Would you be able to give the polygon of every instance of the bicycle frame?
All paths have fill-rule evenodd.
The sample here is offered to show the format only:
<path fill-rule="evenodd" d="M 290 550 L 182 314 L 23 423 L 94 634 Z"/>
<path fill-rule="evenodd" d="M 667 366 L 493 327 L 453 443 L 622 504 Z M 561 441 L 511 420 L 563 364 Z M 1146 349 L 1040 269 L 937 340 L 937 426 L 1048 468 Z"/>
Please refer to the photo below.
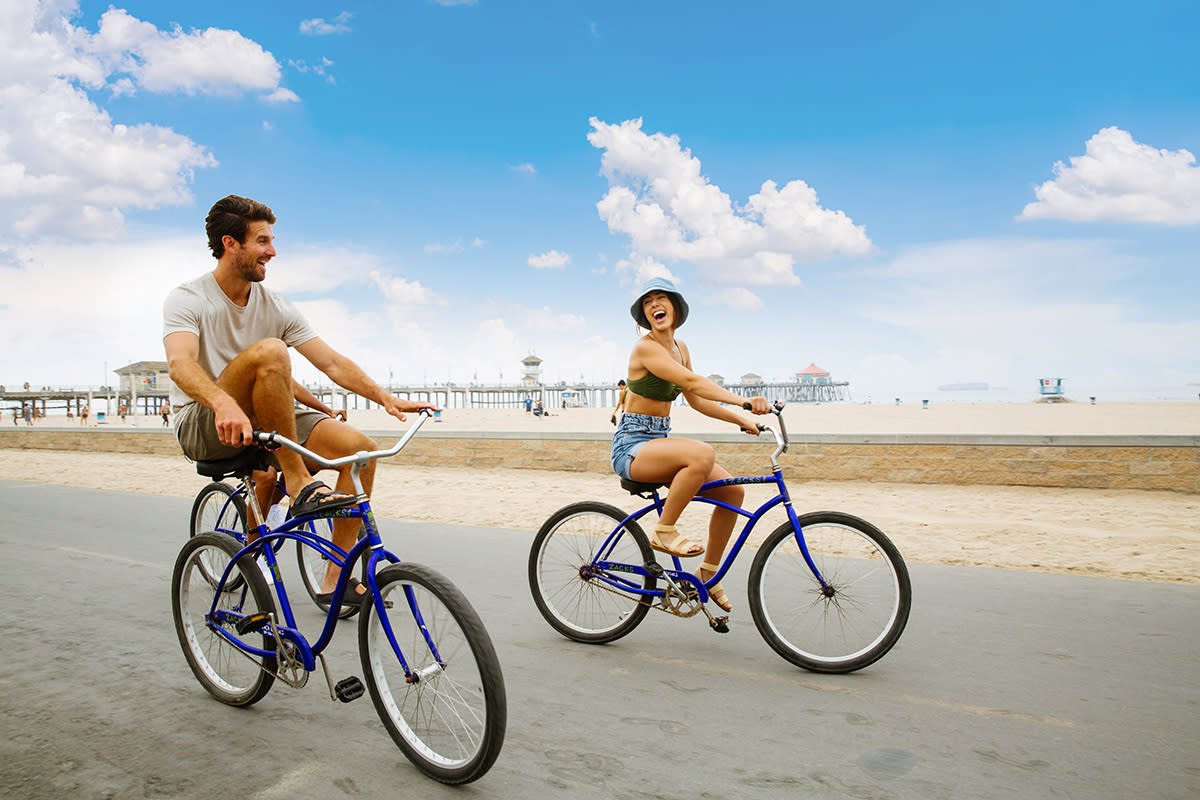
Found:
<path fill-rule="evenodd" d="M 277 434 L 256 432 L 259 443 L 287 447 L 313 462 L 330 469 L 352 464 L 352 477 L 359 501 L 357 505 L 315 515 L 309 514 L 290 518 L 277 528 L 269 529 L 264 522 L 255 528 L 259 538 L 245 545 L 245 536 L 237 537 L 244 545 L 226 567 L 217 586 L 208 616 L 211 623 L 237 623 L 246 615 L 216 608 L 234 566 L 244 555 L 256 560 L 261 553 L 271 576 L 283 625 L 273 622 L 268 626 L 262 626 L 253 632 L 270 635 L 271 628 L 296 648 L 306 672 L 315 669 L 317 657 L 331 641 L 338 619 L 338 610 L 348 588 L 350 569 L 340 572 L 323 628 L 316 642 L 311 645 L 299 630 L 283 581 L 276 553 L 286 540 L 293 540 L 315 549 L 340 567 L 356 562 L 367 549 L 372 550 L 362 579 L 389 642 L 410 683 L 421 679 L 412 671 L 395 637 L 375 576 L 379 562 L 400 563 L 399 557 L 384 548 L 369 501 L 362 489 L 360 472 L 363 465 L 374 459 L 394 455 L 408 442 L 429 416 L 425 411 L 393 448 L 328 460 Z M 348 552 L 306 527 L 311 521 L 327 518 L 360 518 L 366 533 Z M 275 651 L 253 646 L 242 640 L 222 624 L 212 624 L 213 631 L 239 649 L 263 657 L 275 656 Z M 405 589 L 406 600 L 438 664 L 445 666 L 409 587 Z M 265 519 L 253 491 L 245 491 L 258 520 Z M 248 592 L 248 584 L 240 590 Z"/>
<path fill-rule="evenodd" d="M 684 581 L 697 589 L 701 603 L 708 601 L 708 589 L 722 580 L 745 544 L 754 528 L 766 513 L 782 503 L 793 529 L 798 546 L 806 563 L 824 592 L 831 592 L 829 585 L 810 555 L 778 461 L 778 456 L 788 448 L 788 437 L 781 415 L 782 405 L 778 403 L 774 412 L 780 423 L 781 435 L 769 428 L 759 426 L 762 432 L 770 433 L 776 440 L 777 448 L 771 456 L 772 472 L 771 476 L 741 476 L 705 482 L 690 502 L 700 502 L 726 509 L 747 518 L 745 525 L 724 558 L 717 572 L 706 581 L 701 581 L 693 574 L 684 570 L 678 556 L 671 556 L 675 568 L 663 572 L 672 582 Z M 622 536 L 627 523 L 638 521 L 654 510 L 660 517 L 665 503 L 657 488 L 651 491 L 652 502 L 628 515 L 608 536 L 590 565 L 595 571 L 588 576 L 627 592 L 648 597 L 663 597 L 667 589 L 646 590 L 628 580 L 610 573 L 626 573 L 648 578 L 652 573 L 644 566 L 606 560 Z M 774 484 L 778 493 L 753 511 L 702 495 L 710 490 L 731 485 Z"/>

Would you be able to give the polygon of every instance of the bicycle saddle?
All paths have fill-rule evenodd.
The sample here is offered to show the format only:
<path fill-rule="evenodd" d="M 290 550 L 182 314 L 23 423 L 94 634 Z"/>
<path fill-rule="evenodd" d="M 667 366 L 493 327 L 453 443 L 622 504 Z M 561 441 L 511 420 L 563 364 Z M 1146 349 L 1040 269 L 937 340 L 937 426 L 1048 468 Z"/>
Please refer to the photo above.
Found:
<path fill-rule="evenodd" d="M 253 471 L 266 469 L 268 465 L 265 458 L 267 453 L 260 447 L 248 447 L 242 449 L 238 454 L 230 458 L 195 462 L 197 473 L 217 481 L 228 476 L 244 476 Z"/>
<path fill-rule="evenodd" d="M 621 478 L 620 482 L 623 489 L 634 495 L 648 497 L 653 492 L 667 484 L 660 482 L 645 483 L 634 481 L 629 479 Z"/>

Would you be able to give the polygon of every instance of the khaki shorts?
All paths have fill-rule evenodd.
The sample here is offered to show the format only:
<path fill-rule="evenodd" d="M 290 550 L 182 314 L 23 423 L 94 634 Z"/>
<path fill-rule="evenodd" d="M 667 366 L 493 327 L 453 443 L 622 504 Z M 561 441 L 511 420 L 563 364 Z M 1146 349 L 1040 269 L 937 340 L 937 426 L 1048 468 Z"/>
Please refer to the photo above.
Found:
<path fill-rule="evenodd" d="M 193 461 L 206 461 L 233 458 L 244 448 L 224 445 L 219 441 L 215 426 L 215 413 L 210 409 L 197 401 L 184 407 L 176 413 L 175 434 L 185 455 Z M 306 443 L 316 425 L 323 420 L 332 418 L 325 414 L 305 407 L 295 410 L 297 439 L 300 444 Z"/>

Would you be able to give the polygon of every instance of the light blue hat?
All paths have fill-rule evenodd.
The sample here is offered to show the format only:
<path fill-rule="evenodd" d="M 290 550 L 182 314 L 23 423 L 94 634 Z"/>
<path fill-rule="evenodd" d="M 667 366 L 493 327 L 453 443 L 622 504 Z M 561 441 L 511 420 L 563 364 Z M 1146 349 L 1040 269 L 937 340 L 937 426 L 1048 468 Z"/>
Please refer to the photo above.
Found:
<path fill-rule="evenodd" d="M 655 277 L 647 281 L 637 299 L 630 308 L 631 314 L 639 326 L 648 330 L 652 328 L 642 308 L 642 302 L 647 294 L 658 291 L 666 293 L 671 298 L 677 318 L 675 324 L 676 328 L 681 327 L 687 318 L 689 310 L 688 305 L 671 280 L 660 277 Z"/>

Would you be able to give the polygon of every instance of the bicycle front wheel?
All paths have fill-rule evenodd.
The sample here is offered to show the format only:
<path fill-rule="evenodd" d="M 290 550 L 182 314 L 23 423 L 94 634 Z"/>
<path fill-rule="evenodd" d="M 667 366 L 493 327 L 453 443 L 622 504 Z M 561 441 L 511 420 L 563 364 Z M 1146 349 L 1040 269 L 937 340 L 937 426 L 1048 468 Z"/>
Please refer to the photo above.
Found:
<path fill-rule="evenodd" d="M 604 643 L 616 640 L 631 632 L 643 619 L 649 610 L 650 597 L 623 590 L 608 581 L 609 575 L 592 566 L 597 559 L 640 566 L 655 560 L 648 540 L 638 524 L 631 522 L 621 528 L 627 514 L 615 507 L 601 502 L 582 502 L 563 507 L 544 523 L 533 541 L 528 566 L 528 577 L 533 598 L 540 612 L 553 628 L 568 638 L 585 643 Z M 641 591 L 653 591 L 657 582 L 653 576 L 640 577 L 632 573 L 620 572 L 612 576 L 640 584 Z"/>
<path fill-rule="evenodd" d="M 363 602 L 359 625 L 359 647 L 366 683 L 379 716 L 394 741 L 415 766 L 430 777 L 452 785 L 476 780 L 488 771 L 500 752 L 506 728 L 506 695 L 500 665 L 487 631 L 466 598 L 449 580 L 429 568 L 410 563 L 388 566 L 375 577 L 388 621 L 408 669 L 401 665 L 373 602 Z"/>
<path fill-rule="evenodd" d="M 186 659 L 196 677 L 206 690 L 223 703 L 235 706 L 248 706 L 262 699 L 274 683 L 275 656 L 264 657 L 249 654 L 241 650 L 218 632 L 220 627 L 241 639 L 230 622 L 222 622 L 210 616 L 215 591 L 209 577 L 209 570 L 216 569 L 216 581 L 241 547 L 232 537 L 218 533 L 202 533 L 188 540 L 178 556 L 172 577 L 172 610 L 177 634 Z M 245 616 L 274 610 L 270 591 L 254 559 L 244 555 L 233 567 L 227 584 L 238 583 L 237 590 L 227 588 L 218 595 L 217 610 L 234 612 L 230 617 Z M 271 649 L 275 646 L 269 636 L 248 638 L 262 641 L 262 649 Z"/>
<path fill-rule="evenodd" d="M 911 587 L 907 569 L 896 547 L 878 528 L 854 516 L 833 512 L 816 512 L 799 517 L 804 543 L 826 586 L 821 585 L 803 556 L 791 523 L 784 523 L 767 538 L 754 559 L 748 581 L 749 604 L 756 627 L 772 648 L 788 661 L 810 671 L 826 673 L 849 673 L 874 663 L 894 646 L 907 623 L 911 602 Z"/>

